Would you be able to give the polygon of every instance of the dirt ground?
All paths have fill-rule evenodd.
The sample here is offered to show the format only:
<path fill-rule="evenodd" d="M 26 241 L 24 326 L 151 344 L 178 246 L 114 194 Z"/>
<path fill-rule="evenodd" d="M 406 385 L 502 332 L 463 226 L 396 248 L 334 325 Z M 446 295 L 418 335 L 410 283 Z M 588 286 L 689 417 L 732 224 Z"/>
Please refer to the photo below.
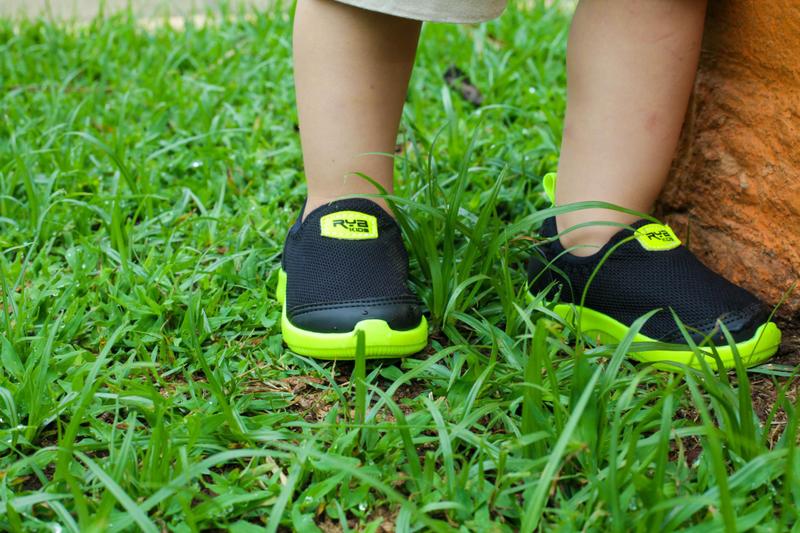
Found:
<path fill-rule="evenodd" d="M 778 354 L 773 361 L 776 364 L 797 366 L 800 365 L 800 321 L 795 319 L 791 320 L 777 320 L 783 332 L 783 341 Z"/>

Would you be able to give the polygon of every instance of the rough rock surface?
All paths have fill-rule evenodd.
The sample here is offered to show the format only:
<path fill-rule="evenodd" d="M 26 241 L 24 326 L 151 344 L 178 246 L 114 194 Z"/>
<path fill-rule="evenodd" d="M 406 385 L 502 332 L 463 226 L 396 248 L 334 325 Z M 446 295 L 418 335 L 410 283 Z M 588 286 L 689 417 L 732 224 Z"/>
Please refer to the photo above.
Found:
<path fill-rule="evenodd" d="M 660 201 L 659 211 L 690 244 L 691 249 L 709 266 L 773 304 L 800 278 L 800 2 L 792 0 L 711 0 L 700 68 L 682 139 L 670 178 Z M 781 312 L 785 315 L 800 311 L 800 289 L 790 296 Z"/>

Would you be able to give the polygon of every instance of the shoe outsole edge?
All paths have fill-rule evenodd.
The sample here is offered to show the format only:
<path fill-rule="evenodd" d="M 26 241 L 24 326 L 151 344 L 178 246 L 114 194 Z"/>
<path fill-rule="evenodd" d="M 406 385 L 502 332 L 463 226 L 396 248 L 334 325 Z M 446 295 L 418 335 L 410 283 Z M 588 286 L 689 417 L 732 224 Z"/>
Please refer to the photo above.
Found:
<path fill-rule="evenodd" d="M 573 304 L 557 304 L 553 310 L 566 321 L 572 323 L 576 313 L 580 318 L 580 328 L 582 333 L 591 336 L 597 336 L 601 342 L 612 343 L 619 343 L 629 331 L 629 327 L 603 313 L 584 307 L 578 312 Z M 751 367 L 763 362 L 775 355 L 780 345 L 782 333 L 774 322 L 767 322 L 758 327 L 751 339 L 734 344 L 744 367 Z M 629 353 L 632 358 L 644 363 L 653 363 L 657 368 L 676 371 L 682 366 L 697 368 L 702 367 L 696 353 L 687 347 L 685 350 L 649 349 Z M 721 345 L 715 348 L 724 369 L 735 368 L 735 358 L 733 346 Z M 700 347 L 699 350 L 707 354 L 706 361 L 712 369 L 717 369 L 717 362 L 709 347 Z M 658 343 L 658 341 L 640 333 L 634 337 L 634 343 Z"/>

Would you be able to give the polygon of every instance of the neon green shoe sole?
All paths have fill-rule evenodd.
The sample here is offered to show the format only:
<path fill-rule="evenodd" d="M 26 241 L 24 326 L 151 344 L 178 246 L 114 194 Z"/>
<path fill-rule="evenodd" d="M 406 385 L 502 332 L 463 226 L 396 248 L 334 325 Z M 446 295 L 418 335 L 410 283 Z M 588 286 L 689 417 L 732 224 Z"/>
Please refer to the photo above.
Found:
<path fill-rule="evenodd" d="M 752 338 L 735 345 L 744 366 L 748 367 L 756 365 L 772 357 L 778 350 L 781 340 L 781 331 L 774 322 L 768 322 L 758 328 Z M 586 335 L 596 338 L 602 343 L 618 344 L 631 328 L 604 314 L 584 307 L 580 315 L 581 319 L 580 330 Z M 676 363 L 695 368 L 702 368 L 697 356 L 692 350 L 664 350 L 654 349 L 629 353 L 630 357 L 642 362 L 654 363 L 657 368 L 675 370 L 676 366 L 669 363 Z M 729 345 L 715 347 L 724 369 L 735 368 L 735 360 L 733 348 Z M 568 304 L 558 304 L 553 310 L 567 322 L 573 322 L 576 311 L 575 306 Z M 713 370 L 718 366 L 710 348 L 704 347 L 698 350 L 708 354 L 706 361 Z M 658 341 L 640 333 L 633 338 L 635 343 L 654 343 Z"/>
<path fill-rule="evenodd" d="M 393 330 L 385 320 L 369 319 L 358 322 L 352 331 L 340 333 L 322 333 L 304 330 L 293 325 L 288 317 L 285 298 L 287 279 L 286 273 L 281 269 L 276 298 L 282 305 L 281 330 L 284 342 L 294 353 L 319 359 L 332 360 L 354 360 L 356 356 L 357 332 L 362 330 L 365 335 L 365 356 L 369 359 L 396 358 L 414 354 L 425 348 L 428 343 L 428 324 L 426 318 L 422 317 L 419 325 L 410 330 Z"/>

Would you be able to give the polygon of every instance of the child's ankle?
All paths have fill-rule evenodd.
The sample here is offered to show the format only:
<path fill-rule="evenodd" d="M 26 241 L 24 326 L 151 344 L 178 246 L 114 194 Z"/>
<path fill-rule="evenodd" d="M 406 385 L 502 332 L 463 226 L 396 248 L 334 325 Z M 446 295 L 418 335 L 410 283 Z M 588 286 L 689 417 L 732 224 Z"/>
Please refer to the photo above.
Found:
<path fill-rule="evenodd" d="M 590 256 L 598 252 L 621 228 L 615 225 L 602 225 L 596 224 L 567 231 L 578 224 L 601 220 L 606 217 L 569 216 L 574 214 L 570 213 L 556 217 L 556 224 L 562 246 L 573 255 L 583 257 Z M 629 224 L 635 222 L 636 217 L 614 217 L 617 218 L 628 218 L 624 220 L 612 220 L 616 223 Z"/>
<path fill-rule="evenodd" d="M 345 193 L 339 196 L 325 196 L 309 195 L 307 198 L 303 215 L 304 220 L 311 212 L 318 208 L 338 200 L 340 200 L 354 193 Z M 384 199 L 379 197 L 365 197 L 364 199 L 369 200 L 377 204 L 387 212 L 390 216 L 394 217 L 393 212 L 389 209 L 388 205 Z"/>

